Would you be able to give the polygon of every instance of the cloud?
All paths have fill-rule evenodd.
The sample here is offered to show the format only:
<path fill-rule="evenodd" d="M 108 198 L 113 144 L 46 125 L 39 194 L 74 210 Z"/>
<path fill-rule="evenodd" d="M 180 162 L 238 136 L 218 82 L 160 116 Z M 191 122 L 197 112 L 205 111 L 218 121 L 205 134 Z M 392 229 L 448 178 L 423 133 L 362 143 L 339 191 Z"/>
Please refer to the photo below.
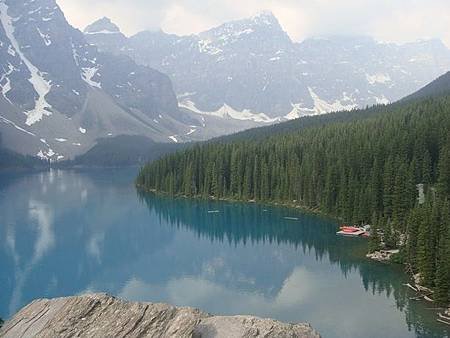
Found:
<path fill-rule="evenodd" d="M 69 20 L 75 27 L 82 28 L 100 17 L 107 16 L 117 23 L 125 33 L 129 35 L 145 29 L 155 30 L 161 28 L 167 32 L 185 35 L 202 31 L 230 20 L 251 16 L 262 10 L 271 10 L 277 17 L 284 28 L 293 39 L 298 41 L 311 36 L 346 34 L 371 35 L 381 40 L 403 42 L 426 38 L 440 38 L 450 46 L 450 31 L 447 26 L 450 21 L 450 1 L 446 0 L 277 0 L 211 0 L 207 1 L 185 0 L 57 0 Z"/>

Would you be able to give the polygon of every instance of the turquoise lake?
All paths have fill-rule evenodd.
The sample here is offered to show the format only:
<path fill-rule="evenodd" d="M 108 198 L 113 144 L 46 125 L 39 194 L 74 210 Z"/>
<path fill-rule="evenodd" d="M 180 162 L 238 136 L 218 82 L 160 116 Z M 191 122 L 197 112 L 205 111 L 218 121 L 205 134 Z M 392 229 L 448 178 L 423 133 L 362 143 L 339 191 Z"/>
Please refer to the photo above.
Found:
<path fill-rule="evenodd" d="M 7 318 L 34 298 L 63 296 L 94 292 L 105 292 L 131 300 L 141 301 L 166 302 L 176 305 L 198 307 L 214 314 L 249 314 L 292 322 L 309 322 L 324 337 L 449 337 L 450 328 L 437 323 L 432 304 L 409 300 L 415 294 L 405 286 L 407 278 L 401 267 L 373 262 L 365 258 L 367 243 L 365 239 L 340 238 L 335 235 L 337 224 L 331 220 L 289 209 L 250 204 L 178 199 L 138 194 L 132 183 L 138 169 L 56 170 L 37 173 L 0 173 L 0 317 Z M 290 221 L 284 217 L 299 218 Z"/>

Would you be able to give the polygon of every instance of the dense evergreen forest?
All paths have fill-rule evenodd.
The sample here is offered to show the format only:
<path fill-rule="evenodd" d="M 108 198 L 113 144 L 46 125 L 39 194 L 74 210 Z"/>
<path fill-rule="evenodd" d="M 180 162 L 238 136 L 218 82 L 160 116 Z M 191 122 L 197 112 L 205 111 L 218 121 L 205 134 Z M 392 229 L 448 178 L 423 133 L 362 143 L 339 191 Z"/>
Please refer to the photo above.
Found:
<path fill-rule="evenodd" d="M 144 189 L 176 195 L 284 203 L 317 210 L 354 224 L 369 223 L 373 226 L 373 235 L 370 241 L 370 250 L 376 250 L 383 243 L 388 247 L 401 249 L 400 257 L 413 273 L 420 273 L 422 284 L 435 290 L 434 297 L 438 303 L 449 302 L 450 261 L 450 96 L 442 96 L 369 109 L 363 113 L 363 119 L 336 120 L 332 123 L 313 123 L 307 127 L 285 133 L 277 133 L 264 139 L 260 135 L 244 140 L 238 138 L 229 142 L 214 142 L 198 145 L 186 150 L 167 156 L 143 168 L 136 181 L 137 186 Z"/>

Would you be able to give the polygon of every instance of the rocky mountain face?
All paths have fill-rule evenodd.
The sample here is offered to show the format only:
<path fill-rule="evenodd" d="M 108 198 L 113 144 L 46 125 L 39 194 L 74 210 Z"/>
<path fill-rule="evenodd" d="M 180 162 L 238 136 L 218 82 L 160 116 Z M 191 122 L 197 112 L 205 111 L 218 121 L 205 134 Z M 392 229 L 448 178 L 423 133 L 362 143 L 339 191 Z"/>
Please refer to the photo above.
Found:
<path fill-rule="evenodd" d="M 301 43 L 293 43 L 273 15 L 267 11 L 252 18 L 230 22 L 197 35 L 179 36 L 158 32 L 142 32 L 128 39 L 109 18 L 104 18 L 87 27 L 84 34 L 70 26 L 54 0 L 0 0 L 0 129 L 5 147 L 19 153 L 54 160 L 68 159 L 84 153 L 100 139 L 122 135 L 139 135 L 148 137 L 157 142 L 181 142 L 202 140 L 296 117 L 394 101 L 414 91 L 450 68 L 450 52 L 441 42 L 433 40 L 401 45 L 379 43 L 370 38 L 340 37 L 325 39 L 309 39 Z"/>
<path fill-rule="evenodd" d="M 121 32 L 118 26 L 113 23 L 109 18 L 104 17 L 90 25 L 85 28 L 84 33 L 86 35 L 86 39 L 92 44 L 96 45 L 100 51 L 107 51 L 114 50 L 122 46 L 126 45 L 127 41 L 127 37 L 123 34 Z"/>
<path fill-rule="evenodd" d="M 368 37 L 337 37 L 308 39 L 300 43 L 293 42 L 282 28 L 272 13 L 264 12 L 251 18 L 230 22 L 197 35 L 179 36 L 162 32 L 142 32 L 126 39 L 110 21 L 104 19 L 89 27 L 85 32 L 87 40 L 103 50 L 132 57 L 137 63 L 150 66 L 167 74 L 172 80 L 181 106 L 199 114 L 237 119 L 269 122 L 376 104 L 382 104 L 395 101 L 413 92 L 450 69 L 450 51 L 438 40 L 421 41 L 402 45 L 378 42 Z"/>
<path fill-rule="evenodd" d="M 249 316 L 213 316 L 194 308 L 179 307 L 163 304 L 128 302 L 103 294 L 93 294 L 74 297 L 59 298 L 50 300 L 44 299 L 36 300 L 22 309 L 0 329 L 0 336 L 5 337 L 117 337 L 222 337 L 227 338 L 276 337 L 317 338 L 321 337 L 307 324 L 289 324 L 269 319 L 265 319 Z"/>
<path fill-rule="evenodd" d="M 180 110 L 169 77 L 158 71 L 135 62 L 126 55 L 115 55 L 99 51 L 97 47 L 87 42 L 86 38 L 91 30 L 97 31 L 95 25 L 88 29 L 86 35 L 69 25 L 55 0 L 0 0 L 0 128 L 4 146 L 17 152 L 54 160 L 68 159 L 85 152 L 93 146 L 97 139 L 124 134 L 146 136 L 160 142 L 175 142 L 206 138 L 244 127 L 236 124 L 217 128 L 206 128 L 207 124 L 215 122 L 192 113 Z M 99 23 L 112 35 L 126 39 L 107 19 Z"/>

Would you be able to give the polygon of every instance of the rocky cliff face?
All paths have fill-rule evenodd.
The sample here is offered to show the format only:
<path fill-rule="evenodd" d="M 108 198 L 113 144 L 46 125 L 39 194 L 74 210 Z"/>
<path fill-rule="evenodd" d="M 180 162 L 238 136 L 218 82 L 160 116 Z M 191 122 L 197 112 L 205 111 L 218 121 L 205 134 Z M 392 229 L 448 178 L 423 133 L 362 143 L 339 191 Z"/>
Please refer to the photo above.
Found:
<path fill-rule="evenodd" d="M 215 121 L 202 119 L 198 114 L 195 118 L 180 109 L 170 79 L 161 72 L 143 65 L 139 65 L 126 55 L 114 55 L 102 52 L 85 39 L 89 38 L 108 44 L 111 39 L 126 39 L 109 20 L 105 19 L 87 29 L 86 35 L 69 25 L 55 0 L 0 0 L 0 128 L 4 146 L 17 152 L 52 160 L 64 160 L 85 152 L 94 145 L 97 139 L 120 135 L 142 135 L 159 142 L 173 142 L 193 140 L 201 140 L 255 125 L 238 125 L 214 129 Z"/>
<path fill-rule="evenodd" d="M 212 316 L 197 309 L 185 307 L 176 307 L 165 304 L 127 302 L 104 294 L 88 295 L 55 299 L 51 300 L 43 299 L 34 301 L 21 310 L 0 329 L 0 336 L 5 337 L 91 337 L 225 337 L 229 338 L 238 337 L 320 337 L 308 324 L 288 324 L 269 319 L 264 319 L 248 316 Z"/>

